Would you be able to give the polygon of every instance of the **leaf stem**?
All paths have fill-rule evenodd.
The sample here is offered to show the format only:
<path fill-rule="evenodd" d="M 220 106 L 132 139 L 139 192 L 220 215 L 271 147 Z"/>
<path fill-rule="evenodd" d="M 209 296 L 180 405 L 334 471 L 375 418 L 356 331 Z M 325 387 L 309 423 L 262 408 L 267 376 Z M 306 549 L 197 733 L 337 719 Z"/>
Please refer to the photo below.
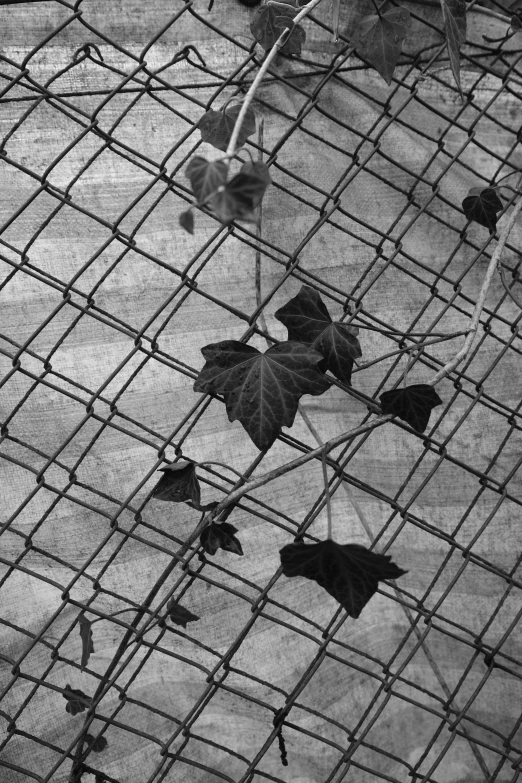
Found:
<path fill-rule="evenodd" d="M 225 154 L 225 158 L 230 158 L 234 156 L 236 149 L 237 142 L 242 125 L 249 107 L 252 102 L 256 92 L 276 55 L 286 42 L 291 32 L 300 21 L 307 16 L 310 11 L 319 4 L 323 0 L 311 0 L 307 5 L 303 6 L 301 10 L 293 20 L 292 25 L 284 30 L 272 47 L 264 60 L 258 73 L 247 92 L 239 113 Z"/>
<path fill-rule="evenodd" d="M 408 352 L 412 350 L 412 346 L 407 346 L 407 347 L 388 353 L 366 363 L 359 364 L 356 369 L 352 370 L 352 374 L 364 370 L 371 366 L 384 360 L 405 352 Z M 466 331 L 459 331 L 452 334 L 426 341 L 417 344 L 417 348 L 424 348 L 439 343 L 453 339 L 466 334 Z"/>
<path fill-rule="evenodd" d="M 326 454 L 323 449 L 322 456 L 322 467 L 325 491 L 327 510 L 327 538 L 332 540 L 332 521 L 331 500 L 330 489 L 328 481 L 327 467 L 326 460 Z"/>
<path fill-rule="evenodd" d="M 434 386 L 453 371 L 459 364 L 467 358 L 473 346 L 481 316 L 489 289 L 503 251 L 512 229 L 522 208 L 522 198 L 519 199 L 507 223 L 502 230 L 497 245 L 489 263 L 483 283 L 472 316 L 462 347 L 449 362 L 427 382 Z"/>

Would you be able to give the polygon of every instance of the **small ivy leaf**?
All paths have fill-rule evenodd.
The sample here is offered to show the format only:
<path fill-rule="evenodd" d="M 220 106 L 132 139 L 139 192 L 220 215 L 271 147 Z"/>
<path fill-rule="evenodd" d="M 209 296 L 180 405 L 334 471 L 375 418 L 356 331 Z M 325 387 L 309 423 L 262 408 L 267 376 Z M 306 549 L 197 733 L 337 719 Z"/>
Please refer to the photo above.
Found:
<path fill-rule="evenodd" d="M 288 328 L 288 339 L 310 345 L 321 353 L 325 359 L 327 369 L 344 383 L 350 385 L 354 359 L 361 357 L 362 351 L 357 337 L 358 329 L 340 322 L 333 322 L 323 301 L 318 293 L 309 286 L 303 285 L 298 294 L 275 313 L 275 317 Z"/>
<path fill-rule="evenodd" d="M 293 424 L 300 398 L 305 394 L 320 395 L 329 388 L 330 384 L 318 366 L 323 360 L 321 354 L 312 348 L 295 342 L 284 342 L 270 348 L 263 354 L 251 346 L 232 340 L 206 345 L 202 350 L 206 362 L 194 385 L 194 391 L 206 393 L 223 393 L 229 421 L 239 420 L 256 446 L 261 450 L 271 447 L 283 426 L 289 427 Z"/>
<path fill-rule="evenodd" d="M 461 94 L 460 71 L 460 46 L 465 43 L 466 37 L 466 4 L 465 0 L 440 0 L 445 30 L 447 47 L 449 56 L 451 69 L 455 79 L 458 89 Z"/>
<path fill-rule="evenodd" d="M 291 26 L 294 18 L 298 12 L 298 8 L 286 3 L 272 3 L 268 5 L 261 5 L 255 12 L 250 27 L 252 34 L 265 51 L 270 50 L 287 27 Z M 306 33 L 302 26 L 298 24 L 289 36 L 280 50 L 280 54 L 292 54 L 299 55 L 306 38 Z"/>
<path fill-rule="evenodd" d="M 383 414 L 392 414 L 407 422 L 414 430 L 421 433 L 426 430 L 432 409 L 443 403 L 431 384 L 415 384 L 406 387 L 385 392 L 379 398 Z"/>
<path fill-rule="evenodd" d="M 517 32 L 521 30 L 522 30 L 522 21 L 519 16 L 515 14 L 511 18 L 510 24 L 512 29 Z"/>
<path fill-rule="evenodd" d="M 497 217 L 496 213 L 503 209 L 503 205 L 497 193 L 496 188 L 488 187 L 473 187 L 469 192 L 462 202 L 462 207 L 465 215 L 468 220 L 472 220 L 486 227 L 492 232 L 496 231 Z"/>
<path fill-rule="evenodd" d="M 223 161 L 207 161 L 203 156 L 196 156 L 190 160 L 185 172 L 186 176 L 190 181 L 192 189 L 198 203 L 203 204 L 221 188 L 225 185 L 227 179 L 228 167 Z"/>
<path fill-rule="evenodd" d="M 357 53 L 369 61 L 385 80 L 390 85 L 392 77 L 401 52 L 403 39 L 408 36 L 411 25 L 410 13 L 406 8 L 399 6 L 384 13 L 380 17 L 375 14 L 366 16 L 360 19 L 355 30 L 353 40 Z"/>
<path fill-rule="evenodd" d="M 94 652 L 93 640 L 90 621 L 86 619 L 84 615 L 79 615 L 80 633 L 82 644 L 81 671 L 83 671 L 89 660 L 90 654 Z"/>
<path fill-rule="evenodd" d="M 169 619 L 176 625 L 181 626 L 186 629 L 187 623 L 196 621 L 201 618 L 182 606 L 172 597 L 167 604 L 167 610 Z"/>
<path fill-rule="evenodd" d="M 68 683 L 65 687 L 63 695 L 67 702 L 66 707 L 66 711 L 73 716 L 85 710 L 91 703 L 91 698 L 80 690 L 72 689 Z"/>
<path fill-rule="evenodd" d="M 202 141 L 209 143 L 221 151 L 226 151 L 238 116 L 241 109 L 241 104 L 237 104 L 218 111 L 212 110 L 207 111 L 199 121 L 198 125 L 200 129 Z M 245 143 L 248 137 L 255 133 L 256 129 L 256 116 L 252 109 L 249 108 L 243 121 L 240 130 L 237 142 L 237 148 L 242 147 Z"/>
<path fill-rule="evenodd" d="M 245 163 L 238 172 L 226 185 L 223 191 L 218 194 L 213 200 L 213 208 L 216 215 L 224 224 L 228 224 L 234 220 L 241 220 L 251 222 L 257 222 L 252 211 L 261 203 L 265 190 L 271 181 L 266 165 L 261 163 Z"/>
<path fill-rule="evenodd" d="M 190 499 L 198 508 L 200 505 L 201 494 L 200 485 L 196 473 L 195 465 L 191 462 L 183 461 L 178 461 L 160 469 L 163 473 L 163 475 L 154 489 L 152 497 L 158 500 L 177 502 L 184 502 Z"/>
<path fill-rule="evenodd" d="M 104 751 L 108 745 L 107 739 L 103 736 L 94 737 L 90 734 L 85 734 L 85 740 L 88 746 L 88 750 L 97 753 Z"/>
<path fill-rule="evenodd" d="M 337 600 L 352 618 L 358 618 L 362 610 L 378 589 L 378 582 L 387 579 L 396 579 L 408 572 L 391 562 L 391 556 L 378 554 L 361 545 L 353 544 L 341 545 L 329 539 L 316 544 L 294 543 L 284 546 L 280 551 L 283 574 L 288 577 L 301 576 L 315 581 Z"/>
<path fill-rule="evenodd" d="M 191 209 L 181 212 L 179 218 L 179 223 L 181 227 L 189 233 L 192 234 L 194 233 L 194 218 L 193 213 Z"/>
<path fill-rule="evenodd" d="M 200 542 L 206 552 L 211 555 L 215 555 L 219 548 L 242 556 L 243 552 L 240 541 L 235 535 L 237 528 L 230 524 L 225 522 L 220 524 L 213 522 L 205 528 L 200 537 Z"/>

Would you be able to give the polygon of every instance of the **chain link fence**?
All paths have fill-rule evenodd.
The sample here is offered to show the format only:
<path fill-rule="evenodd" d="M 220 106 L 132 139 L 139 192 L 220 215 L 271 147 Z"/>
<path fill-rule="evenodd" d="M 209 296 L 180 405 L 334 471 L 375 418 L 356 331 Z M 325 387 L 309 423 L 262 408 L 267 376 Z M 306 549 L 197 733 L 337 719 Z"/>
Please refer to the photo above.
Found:
<path fill-rule="evenodd" d="M 236 485 L 370 419 L 368 404 L 402 377 L 407 363 L 410 382 L 423 382 L 461 346 L 495 241 L 485 228 L 466 221 L 460 206 L 470 187 L 485 185 L 521 168 L 522 34 L 505 39 L 511 12 L 506 6 L 468 4 L 468 41 L 462 52 L 462 101 L 451 76 L 437 3 L 406 3 L 415 22 L 390 88 L 356 56 L 348 40 L 355 20 L 369 11 L 362 2 L 342 8 L 340 41 L 332 42 L 328 7 L 319 6 L 304 23 L 307 39 L 301 58 L 279 57 L 256 96 L 257 133 L 246 143 L 247 152 L 270 165 L 272 180 L 258 223 L 223 226 L 208 213 L 198 210 L 194 237 L 178 228 L 178 215 L 193 199 L 184 171 L 193 154 L 219 155 L 201 141 L 197 123 L 207 109 L 243 96 L 259 68 L 260 56 L 248 29 L 252 11 L 231 0 L 217 0 L 210 11 L 202 0 L 44 1 L 0 4 L 0 243 L 1 481 L 0 574 L 0 779 L 6 783 L 66 781 L 137 783 L 235 781 L 446 783 L 519 780 L 522 759 L 519 517 L 521 502 L 520 228 L 512 233 L 480 320 L 477 341 L 467 361 L 439 386 L 443 400 L 424 435 L 416 435 L 396 419 L 332 452 L 329 464 L 335 539 L 377 547 L 410 571 L 396 587 L 385 584 L 355 623 L 318 586 L 280 576 L 278 549 L 306 529 L 306 541 L 325 536 L 326 500 L 320 460 L 242 498 L 230 516 L 243 542 L 244 558 L 221 552 L 205 559 L 198 544 L 178 555 L 198 519 L 193 509 L 152 499 L 158 468 L 179 457 L 196 461 L 206 501 L 219 500 Z M 223 339 L 247 340 L 260 349 L 286 335 L 273 313 L 304 284 L 318 289 L 331 312 L 359 326 L 364 358 L 354 372 L 350 397 L 335 387 L 322 397 L 304 399 L 293 429 L 285 430 L 269 453 L 258 453 L 238 424 L 228 424 L 222 401 L 192 392 L 204 345 Z M 66 712 L 66 686 L 90 696 L 89 733 L 108 742 L 86 756 L 79 745 L 86 715 Z M 184 629 L 160 620 L 172 595 L 201 618 Z M 79 615 L 92 621 L 94 653 L 83 667 Z M 506 211 L 516 198 L 515 189 L 505 189 Z"/>

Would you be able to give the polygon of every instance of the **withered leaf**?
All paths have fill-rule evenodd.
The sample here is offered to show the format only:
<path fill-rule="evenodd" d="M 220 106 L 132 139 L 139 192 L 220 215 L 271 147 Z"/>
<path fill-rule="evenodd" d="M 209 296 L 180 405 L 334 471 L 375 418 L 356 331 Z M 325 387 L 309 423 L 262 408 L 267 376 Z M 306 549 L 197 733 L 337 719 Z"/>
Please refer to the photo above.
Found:
<path fill-rule="evenodd" d="M 94 652 L 94 648 L 91 627 L 91 622 L 83 615 L 79 615 L 78 617 L 80 628 L 80 633 L 82 644 L 81 671 L 83 671 L 89 660 L 90 654 Z"/>
<path fill-rule="evenodd" d="M 496 231 L 497 219 L 497 213 L 503 209 L 503 205 L 498 195 L 496 188 L 490 187 L 473 187 L 469 192 L 462 202 L 462 207 L 465 215 L 468 220 L 472 220 L 486 227 L 492 232 Z"/>
<path fill-rule="evenodd" d="M 466 4 L 465 0 L 440 0 L 445 30 L 447 47 L 450 60 L 450 64 L 459 92 L 461 92 L 460 73 L 460 48 L 466 39 Z"/>
<path fill-rule="evenodd" d="M 65 710 L 73 716 L 84 711 L 91 703 L 91 698 L 86 695 L 83 691 L 71 688 L 68 683 L 65 687 L 63 695 L 67 702 Z"/>
<path fill-rule="evenodd" d="M 370 62 L 370 63 L 390 85 L 402 48 L 402 42 L 409 34 L 411 26 L 410 12 L 405 8 L 400 6 L 383 13 L 379 17 L 375 14 L 366 16 L 359 20 L 354 33 L 353 42 L 358 54 Z"/>
<path fill-rule="evenodd" d="M 100 736 L 94 737 L 90 734 L 85 734 L 85 740 L 89 751 L 92 751 L 96 753 L 102 752 L 108 746 L 108 742 L 105 736 Z"/>
<path fill-rule="evenodd" d="M 284 575 L 288 577 L 301 576 L 315 581 L 339 602 L 351 617 L 358 618 L 362 610 L 378 589 L 378 582 L 387 579 L 395 579 L 408 573 L 391 562 L 391 556 L 378 554 L 358 544 L 339 544 L 329 539 L 316 544 L 294 543 L 285 546 L 279 551 Z"/>
<path fill-rule="evenodd" d="M 200 537 L 201 544 L 206 552 L 211 555 L 215 555 L 219 548 L 242 556 L 243 552 L 240 541 L 235 535 L 237 528 L 230 524 L 225 522 L 219 524 L 213 522 L 205 528 Z"/>
<path fill-rule="evenodd" d="M 182 461 L 178 461 L 160 469 L 163 473 L 163 475 L 154 489 L 152 497 L 158 500 L 177 502 L 182 502 L 190 500 L 198 507 L 200 506 L 201 492 L 195 466 L 192 462 Z"/>
<path fill-rule="evenodd" d="M 415 384 L 385 392 L 379 398 L 383 414 L 395 414 L 401 419 L 407 422 L 412 428 L 421 433 L 426 430 L 432 409 L 443 403 L 433 386 L 426 384 Z"/>
<path fill-rule="evenodd" d="M 297 295 L 291 299 L 275 313 L 275 317 L 287 327 L 289 340 L 307 344 L 320 352 L 326 360 L 326 367 L 343 383 L 350 384 L 354 359 L 361 357 L 362 351 L 357 337 L 358 329 L 340 322 L 333 322 L 318 292 L 304 284 Z"/>
<path fill-rule="evenodd" d="M 287 3 L 277 3 L 268 5 L 262 4 L 254 14 L 250 27 L 253 36 L 267 52 L 271 49 L 286 28 L 290 27 L 299 9 Z M 288 55 L 292 54 L 299 55 L 306 38 L 306 32 L 299 23 L 292 31 L 279 53 Z"/>
<path fill-rule="evenodd" d="M 175 624 L 187 628 L 187 623 L 196 621 L 200 619 L 199 617 L 191 612 L 180 604 L 172 597 L 167 604 L 167 610 L 169 619 Z"/>
<path fill-rule="evenodd" d="M 226 151 L 242 104 L 236 104 L 217 111 L 212 109 L 205 113 L 198 123 L 201 134 L 202 141 L 209 143 L 222 151 Z M 240 129 L 237 144 L 238 148 L 243 146 L 249 136 L 255 133 L 256 129 L 256 119 L 254 111 L 250 108 L 248 108 Z"/>
<path fill-rule="evenodd" d="M 289 427 L 293 424 L 299 401 L 304 394 L 320 395 L 329 388 L 330 384 L 318 366 L 323 360 L 322 355 L 313 348 L 294 342 L 284 342 L 270 348 L 263 354 L 253 347 L 237 341 L 227 340 L 205 346 L 202 350 L 206 362 L 194 385 L 194 391 L 208 393 L 223 393 L 229 420 L 239 420 L 258 449 L 266 449 L 272 445 L 283 426 Z"/>
<path fill-rule="evenodd" d="M 189 161 L 185 173 L 191 184 L 192 189 L 198 203 L 203 204 L 207 202 L 219 189 L 225 185 L 228 173 L 228 168 L 227 164 L 220 160 L 214 161 L 209 161 L 201 156 L 195 156 Z"/>

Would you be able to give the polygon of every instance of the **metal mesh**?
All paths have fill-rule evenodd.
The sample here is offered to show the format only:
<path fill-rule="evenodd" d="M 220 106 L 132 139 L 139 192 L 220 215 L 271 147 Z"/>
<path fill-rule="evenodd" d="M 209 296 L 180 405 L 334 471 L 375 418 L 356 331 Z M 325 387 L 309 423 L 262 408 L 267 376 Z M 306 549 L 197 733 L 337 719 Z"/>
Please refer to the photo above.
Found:
<path fill-rule="evenodd" d="M 436 7 L 410 5 L 420 37 L 407 44 L 390 89 L 354 55 L 348 40 L 351 19 L 362 15 L 360 6 L 343 10 L 344 37 L 332 44 L 327 9 L 318 8 L 305 23 L 308 40 L 302 59 L 281 58 L 256 97 L 258 132 L 246 147 L 270 165 L 273 180 L 259 224 L 223 227 L 210 215 L 198 212 L 194 239 L 177 231 L 177 217 L 192 197 L 183 169 L 201 144 L 196 123 L 206 109 L 247 91 L 260 62 L 248 31 L 249 10 L 218 0 L 210 13 L 202 2 L 111 3 L 50 1 L 0 6 L 0 22 L 8 45 L 0 56 L 1 295 L 2 430 L 1 643 L 0 778 L 7 783 L 66 781 L 72 769 L 86 781 L 247 781 L 516 781 L 520 775 L 520 561 L 516 523 L 521 513 L 520 308 L 515 304 L 520 270 L 516 231 L 502 260 L 506 286 L 495 280 L 481 318 L 478 338 L 470 358 L 440 387 L 444 402 L 424 435 L 415 436 L 398 420 L 356 438 L 329 459 L 331 502 L 352 519 L 351 539 L 389 552 L 411 571 L 396 587 L 381 585 L 374 612 L 354 623 L 309 585 L 298 588 L 281 577 L 276 550 L 301 530 L 309 541 L 321 539 L 326 501 L 319 461 L 282 484 L 245 495 L 230 517 L 244 535 L 245 559 L 204 558 L 196 545 L 181 559 L 176 553 L 197 521 L 189 508 L 150 500 L 159 467 L 178 456 L 222 462 L 197 468 L 207 499 L 218 499 L 248 477 L 315 448 L 318 422 L 322 439 L 371 419 L 366 405 L 401 378 L 408 357 L 410 378 L 424 379 L 452 356 L 467 327 L 494 238 L 464 218 L 460 205 L 469 188 L 520 167 L 520 35 L 503 46 L 483 40 L 508 11 L 468 8 L 475 37 L 462 53 L 464 99 L 461 103 L 449 71 Z M 248 340 L 259 348 L 286 336 L 272 313 L 304 284 L 317 288 L 330 309 L 361 328 L 364 364 L 353 373 L 352 410 L 346 413 L 346 392 L 315 399 L 268 453 L 257 454 L 240 427 L 228 425 L 221 402 L 192 392 L 203 344 L 225 338 Z M 96 694 L 89 731 L 107 737 L 109 747 L 80 760 L 78 746 L 85 715 L 65 715 L 64 684 Z M 203 618 L 185 631 L 158 620 L 172 595 Z M 84 672 L 80 672 L 79 610 L 93 620 L 95 650 Z M 324 696 L 329 686 L 349 694 L 343 712 Z M 174 666 L 183 685 L 182 697 L 167 676 Z M 291 657 L 297 669 L 283 681 L 278 675 Z M 122 18 L 132 33 L 131 43 L 117 36 Z M 369 643 L 388 626 L 385 646 Z M 283 736 L 290 766 L 278 759 Z"/>

